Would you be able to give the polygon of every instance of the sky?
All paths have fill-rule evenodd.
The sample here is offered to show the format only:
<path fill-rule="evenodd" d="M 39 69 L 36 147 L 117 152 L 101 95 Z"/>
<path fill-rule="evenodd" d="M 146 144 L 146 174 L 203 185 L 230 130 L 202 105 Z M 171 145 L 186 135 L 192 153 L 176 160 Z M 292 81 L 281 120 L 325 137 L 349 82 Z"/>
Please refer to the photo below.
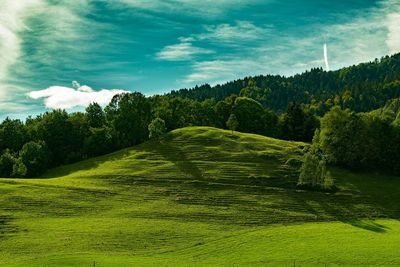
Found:
<path fill-rule="evenodd" d="M 178 0 L 22 0 L 0 0 L 0 117 L 22 118 L 56 108 L 72 111 L 80 110 L 93 101 L 106 105 L 115 94 L 127 91 L 139 91 L 146 95 L 161 94 L 174 89 L 185 88 L 206 83 L 213 85 L 251 75 L 268 74 L 293 75 L 317 66 L 332 70 L 400 52 L 400 0 L 371 1 L 367 0 L 298 0 L 294 1 L 262 0 L 204 0 L 200 1 Z"/>

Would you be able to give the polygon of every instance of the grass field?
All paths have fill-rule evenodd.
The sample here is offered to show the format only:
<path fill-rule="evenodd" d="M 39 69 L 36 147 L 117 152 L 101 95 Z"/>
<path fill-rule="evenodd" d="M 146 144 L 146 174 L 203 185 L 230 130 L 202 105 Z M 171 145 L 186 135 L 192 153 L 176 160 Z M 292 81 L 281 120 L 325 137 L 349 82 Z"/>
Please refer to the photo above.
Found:
<path fill-rule="evenodd" d="M 158 266 L 231 266 L 235 265 L 278 266 L 308 266 L 363 265 L 400 266 L 400 178 L 371 173 L 357 173 L 339 169 L 330 170 L 341 190 L 333 194 L 296 190 L 297 172 L 305 144 L 278 140 L 249 134 L 244 134 L 204 127 L 193 127 L 173 131 L 158 141 L 153 141 L 108 155 L 52 170 L 40 179 L 0 179 L 0 266 L 94 266 L 131 266 L 153 265 Z"/>

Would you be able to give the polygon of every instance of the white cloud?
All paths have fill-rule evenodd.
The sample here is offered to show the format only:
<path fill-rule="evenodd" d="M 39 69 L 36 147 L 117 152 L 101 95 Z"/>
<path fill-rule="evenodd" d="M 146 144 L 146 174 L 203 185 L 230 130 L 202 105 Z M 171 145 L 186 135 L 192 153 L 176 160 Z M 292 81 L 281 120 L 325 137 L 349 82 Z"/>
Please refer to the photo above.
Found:
<path fill-rule="evenodd" d="M 196 55 L 209 54 L 214 54 L 212 50 L 194 46 L 193 43 L 201 41 L 206 41 L 223 45 L 233 45 L 245 42 L 260 40 L 266 37 L 267 34 L 270 33 L 270 27 L 263 28 L 255 26 L 254 24 L 248 21 L 236 21 L 235 25 L 226 24 L 212 25 L 208 25 L 204 26 L 205 32 L 200 34 L 177 38 L 180 42 L 180 43 L 164 47 L 161 51 L 156 54 L 156 59 L 171 61 L 181 61 L 192 60 Z"/>
<path fill-rule="evenodd" d="M 79 106 L 86 107 L 92 102 L 96 102 L 101 105 L 108 104 L 115 95 L 128 92 L 127 91 L 116 89 L 111 90 L 103 89 L 99 91 L 96 91 L 91 88 L 87 86 L 81 86 L 77 89 L 73 88 L 58 86 L 53 86 L 46 89 L 37 91 L 33 91 L 28 94 L 29 97 L 33 99 L 44 99 L 44 103 L 47 108 L 58 109 L 68 109 Z M 78 84 L 74 82 L 74 85 Z"/>
<path fill-rule="evenodd" d="M 388 34 L 386 42 L 388 47 L 391 54 L 400 52 L 400 14 L 398 13 L 392 13 L 388 14 L 387 19 Z"/>
<path fill-rule="evenodd" d="M 123 4 L 132 7 L 146 10 L 150 10 L 154 12 L 167 13 L 177 13 L 190 16 L 213 17 L 220 16 L 227 12 L 227 10 L 238 9 L 261 2 L 265 3 L 267 0 L 249 0 L 245 1 L 241 0 L 204 0 L 200 1 L 186 0 L 167 0 L 169 1 L 161 0 L 117 0 L 112 4 Z"/>
<path fill-rule="evenodd" d="M 187 76 L 182 82 L 189 84 L 207 82 L 213 85 L 242 77 L 248 75 L 254 75 L 261 74 L 265 67 L 260 64 L 257 60 L 233 58 L 232 59 L 218 60 L 200 62 L 196 62 L 193 66 L 193 73 Z"/>
<path fill-rule="evenodd" d="M 211 50 L 193 46 L 191 42 L 188 42 L 192 39 L 184 38 L 180 38 L 181 42 L 181 43 L 168 46 L 164 47 L 161 51 L 156 54 L 157 59 L 171 61 L 184 61 L 193 59 L 194 56 L 202 54 L 210 54 L 214 52 Z"/>
<path fill-rule="evenodd" d="M 259 27 L 248 21 L 236 21 L 236 23 L 231 25 L 232 24 L 206 25 L 205 28 L 206 32 L 201 34 L 197 36 L 197 39 L 203 40 L 207 40 L 215 42 L 227 42 L 225 43 L 235 42 L 252 41 L 265 38 L 271 32 L 272 26 L 263 27 Z"/>
<path fill-rule="evenodd" d="M 384 26 L 387 27 L 386 44 L 388 48 L 390 54 L 399 53 L 400 51 L 400 2 L 397 0 L 386 0 L 381 3 L 382 14 L 383 13 L 382 19 L 384 22 Z"/>
<path fill-rule="evenodd" d="M 82 35 L 78 34 L 79 27 L 88 27 L 83 22 L 82 16 L 78 13 L 88 11 L 88 0 L 76 0 L 55 5 L 46 0 L 0 0 L 0 98 L 9 100 L 17 95 L 15 90 L 9 90 L 9 88 L 25 81 L 19 77 L 14 77 L 11 71 L 16 72 L 23 77 L 28 77 L 32 74 L 32 70 L 26 62 L 30 60 L 37 62 L 42 62 L 48 65 L 53 62 L 59 62 L 61 59 L 50 55 L 50 50 L 60 46 L 61 42 L 64 46 L 67 40 L 71 42 L 82 40 Z M 29 35 L 34 37 L 36 42 L 34 53 L 26 53 L 22 48 L 24 33 L 29 33 Z M 41 23 L 37 23 L 33 25 L 27 25 L 29 18 L 40 19 Z M 76 46 L 67 48 L 70 51 L 79 49 L 82 55 L 82 46 Z M 24 86 L 18 86 L 18 91 L 27 90 Z"/>
<path fill-rule="evenodd" d="M 1 100 L 0 105 L 0 110 L 1 110 L 9 112 L 23 112 L 29 110 L 29 109 L 30 108 L 25 105 L 18 103 L 6 102 L 2 102 Z M 3 115 L 2 113 L 1 115 Z"/>
<path fill-rule="evenodd" d="M 8 68 L 17 60 L 20 53 L 20 49 L 21 41 L 17 34 L 21 31 L 29 29 L 24 23 L 25 16 L 30 12 L 43 4 L 42 0 L 25 0 L 21 1 L 9 0 L 3 0 L 0 3 L 0 62 L 1 60 L 0 69 L 0 81 L 7 77 Z M 1 89 L 0 93 L 2 97 L 5 92 Z"/>

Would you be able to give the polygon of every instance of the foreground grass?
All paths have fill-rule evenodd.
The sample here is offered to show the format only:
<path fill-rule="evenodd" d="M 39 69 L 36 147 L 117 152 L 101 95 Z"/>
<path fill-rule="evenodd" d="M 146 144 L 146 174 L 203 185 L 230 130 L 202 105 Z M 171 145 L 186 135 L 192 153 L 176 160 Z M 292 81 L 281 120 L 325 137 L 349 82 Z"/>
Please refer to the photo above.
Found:
<path fill-rule="evenodd" d="M 232 232 L 230 234 L 213 232 L 207 225 L 192 223 L 183 226 L 160 221 L 142 222 L 146 224 L 151 223 L 153 230 L 149 231 L 146 226 L 136 221 L 125 221 L 121 231 L 126 233 L 146 231 L 147 239 L 152 237 L 157 239 L 160 235 L 165 237 L 160 230 L 170 226 L 175 229 L 179 228 L 185 232 L 190 228 L 197 229 L 198 235 L 207 234 L 213 234 L 213 239 L 199 239 L 195 242 L 196 238 L 188 240 L 181 239 L 166 251 L 157 253 L 151 250 L 141 252 L 133 250 L 125 253 L 117 253 L 116 249 L 100 254 L 93 253 L 75 253 L 71 256 L 66 253 L 55 253 L 46 257 L 16 262 L 10 266 L 92 266 L 95 261 L 97 266 L 190 266 L 231 266 L 235 265 L 272 266 L 298 266 L 322 266 L 326 265 L 357 266 L 367 265 L 386 266 L 397 266 L 400 261 L 400 222 L 387 220 L 374 222 L 364 221 L 363 224 L 384 229 L 380 232 L 369 231 L 346 224 L 337 222 L 325 223 L 309 223 L 300 225 L 260 227 Z M 104 230 L 89 231 L 92 236 L 98 234 Z M 69 221 L 58 221 L 64 225 L 73 224 Z M 107 241 L 103 241 L 103 245 L 107 245 Z"/>
<path fill-rule="evenodd" d="M 295 259 L 299 266 L 319 265 L 323 263 L 342 265 L 399 265 L 400 238 L 399 205 L 400 178 L 370 173 L 362 174 L 336 169 L 331 171 L 341 189 L 336 195 L 296 190 L 297 170 L 305 144 L 272 139 L 255 135 L 234 133 L 205 127 L 194 127 L 174 131 L 158 141 L 154 141 L 109 155 L 53 170 L 41 179 L 24 180 L 0 179 L 0 266 L 92 266 L 95 260 L 98 266 L 161 265 L 277 265 L 292 266 Z"/>

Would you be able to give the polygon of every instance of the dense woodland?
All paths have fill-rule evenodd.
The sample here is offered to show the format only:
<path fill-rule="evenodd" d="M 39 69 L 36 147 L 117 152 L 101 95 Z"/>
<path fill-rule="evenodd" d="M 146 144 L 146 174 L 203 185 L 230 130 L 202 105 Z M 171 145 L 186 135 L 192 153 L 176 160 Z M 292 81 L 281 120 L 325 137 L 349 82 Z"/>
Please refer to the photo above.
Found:
<path fill-rule="evenodd" d="M 176 91 L 171 91 L 171 95 L 200 100 L 211 99 L 222 100 L 233 94 L 250 96 L 258 101 L 265 107 L 277 112 L 283 112 L 291 102 L 295 102 L 304 104 L 316 114 L 322 115 L 331 109 L 330 108 L 337 105 L 358 112 L 367 112 L 384 106 L 387 101 L 391 99 L 400 97 L 400 53 L 390 57 L 388 56 L 375 61 L 345 68 L 335 71 L 327 72 L 320 68 L 313 69 L 304 73 L 289 77 L 267 75 L 263 76 L 249 77 L 224 84 L 212 87 L 207 84 L 190 89 L 184 89 Z M 254 80 L 256 86 L 253 86 L 247 90 L 241 90 L 247 85 L 250 80 Z"/>
<path fill-rule="evenodd" d="M 69 113 L 62 110 L 55 110 L 25 121 L 6 119 L 0 124 L 0 177 L 34 177 L 53 167 L 108 153 L 123 148 L 141 143 L 151 138 L 157 138 L 165 132 L 188 126 L 208 126 L 259 134 L 283 139 L 309 142 L 313 141 L 306 158 L 311 162 L 316 161 L 315 168 L 324 168 L 325 164 L 334 164 L 356 169 L 373 168 L 396 174 L 400 173 L 400 73 L 400 54 L 332 72 L 325 72 L 321 69 L 316 69 L 288 78 L 277 76 L 261 76 L 239 80 L 219 86 L 213 87 L 206 85 L 189 90 L 174 91 L 169 94 L 146 97 L 138 92 L 118 95 L 104 108 L 95 103 L 88 106 L 85 112 Z"/>

